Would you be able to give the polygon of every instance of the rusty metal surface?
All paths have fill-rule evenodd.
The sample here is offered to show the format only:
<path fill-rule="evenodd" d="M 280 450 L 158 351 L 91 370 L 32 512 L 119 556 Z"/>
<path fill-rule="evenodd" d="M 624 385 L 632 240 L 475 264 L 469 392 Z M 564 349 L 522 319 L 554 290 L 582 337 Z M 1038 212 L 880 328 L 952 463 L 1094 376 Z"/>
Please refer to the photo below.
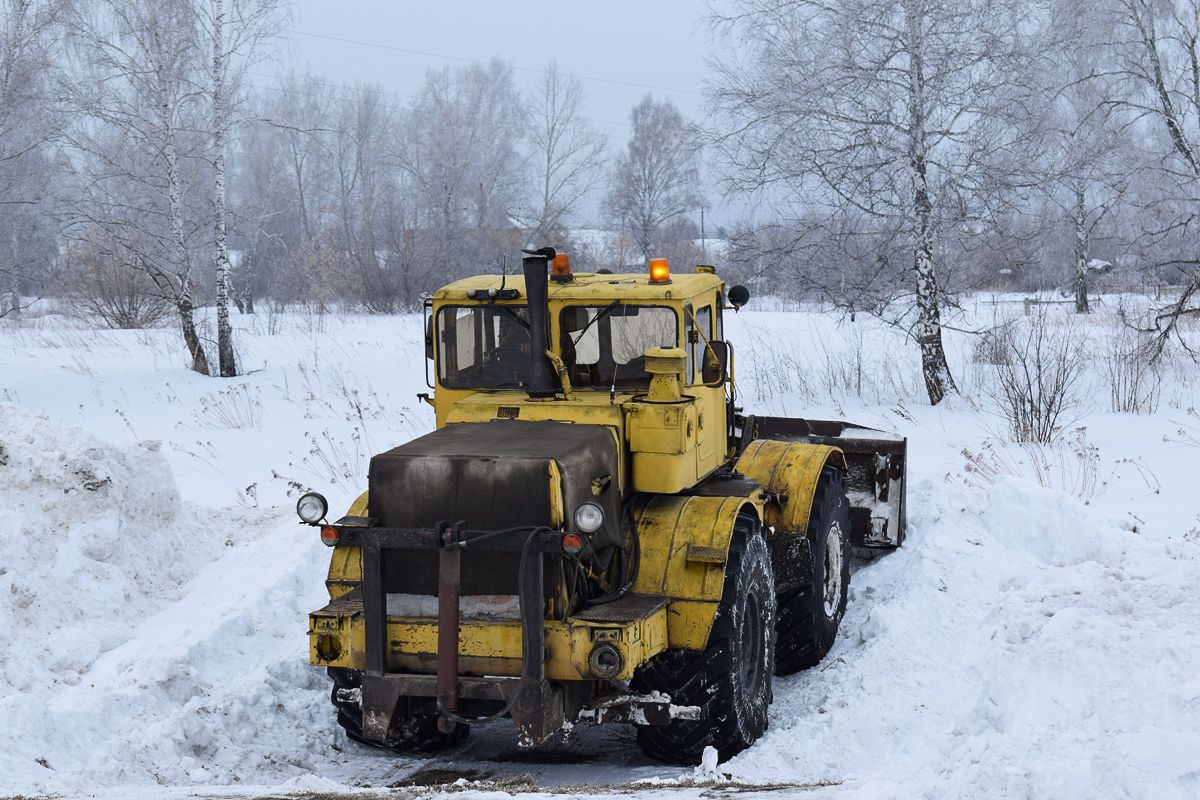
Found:
<path fill-rule="evenodd" d="M 589 608 L 572 615 L 576 619 L 592 622 L 610 622 L 620 624 L 626 624 L 649 616 L 665 606 L 668 602 L 666 598 L 635 593 L 629 593 L 614 602 Z"/>
<path fill-rule="evenodd" d="M 348 547 L 439 550 L 442 546 L 441 538 L 434 528 L 381 528 L 368 529 L 348 528 L 339 530 L 341 545 Z M 493 537 L 494 530 L 462 530 L 460 536 L 467 551 L 508 552 L 521 552 L 530 533 L 528 529 Z M 549 532 L 536 538 L 530 546 L 531 550 L 543 553 L 563 553 L 561 533 Z M 488 536 L 486 541 L 475 544 L 471 540 Z"/>
<path fill-rule="evenodd" d="M 727 473 L 718 473 L 708 480 L 696 486 L 681 493 L 690 496 L 725 497 L 750 497 L 760 486 L 759 482 L 740 476 L 732 476 Z"/>
<path fill-rule="evenodd" d="M 458 707 L 457 689 L 459 670 L 459 591 L 460 587 L 461 549 L 455 548 L 455 530 L 447 529 L 444 534 L 444 546 L 439 555 L 438 614 L 437 694 L 439 709 L 454 712 Z M 438 723 L 448 732 L 453 729 L 454 722 L 447 717 Z"/>
<path fill-rule="evenodd" d="M 364 673 L 362 677 L 361 697 L 362 709 L 362 731 L 364 738 L 376 741 L 384 741 L 388 739 L 393 717 L 400 702 L 403 685 L 387 676 Z"/>
<path fill-rule="evenodd" d="M 871 548 L 893 548 L 901 545 L 906 533 L 906 465 L 907 442 L 905 437 L 841 421 L 755 416 L 745 417 L 742 435 L 743 446 L 754 439 L 803 442 L 837 447 L 845 454 L 847 465 L 847 494 L 850 501 L 851 543 L 856 546 Z"/>
<path fill-rule="evenodd" d="M 519 685 L 519 679 L 498 677 L 472 677 L 460 676 L 455 692 L 460 700 L 489 700 L 508 701 L 516 692 Z M 391 673 L 384 678 L 396 687 L 397 696 L 426 697 L 437 697 L 439 693 L 436 676 Z"/>
<path fill-rule="evenodd" d="M 670 724 L 674 720 L 697 720 L 701 718 L 701 709 L 696 706 L 673 706 L 669 697 L 661 694 L 651 695 L 611 695 L 597 698 L 588 703 L 577 716 L 577 721 L 588 720 L 596 724 L 615 723 L 661 726 Z"/>
<path fill-rule="evenodd" d="M 726 563 L 726 551 L 722 548 L 710 547 L 695 545 L 689 545 L 686 552 L 686 561 L 693 563 L 722 564 Z"/>
<path fill-rule="evenodd" d="M 522 555 L 520 597 L 522 624 L 522 672 L 518 689 L 511 702 L 509 712 L 517 728 L 519 741 L 524 746 L 542 745 L 555 736 L 562 727 L 564 720 L 563 700 L 560 692 L 545 679 L 544 668 L 545 651 L 544 640 L 544 575 L 542 558 L 538 553 L 528 552 Z"/>
<path fill-rule="evenodd" d="M 531 343 L 529 385 L 526 393 L 532 398 L 553 398 L 556 393 L 554 373 L 545 352 L 549 346 L 548 275 L 548 259 L 545 254 L 525 256 L 522 263 L 529 317 L 529 332 Z"/>
<path fill-rule="evenodd" d="M 386 673 L 387 633 L 386 606 L 386 596 L 383 588 L 380 549 L 376 547 L 363 547 L 363 578 L 362 589 L 364 620 L 364 633 L 365 667 L 367 672 L 377 674 Z"/>

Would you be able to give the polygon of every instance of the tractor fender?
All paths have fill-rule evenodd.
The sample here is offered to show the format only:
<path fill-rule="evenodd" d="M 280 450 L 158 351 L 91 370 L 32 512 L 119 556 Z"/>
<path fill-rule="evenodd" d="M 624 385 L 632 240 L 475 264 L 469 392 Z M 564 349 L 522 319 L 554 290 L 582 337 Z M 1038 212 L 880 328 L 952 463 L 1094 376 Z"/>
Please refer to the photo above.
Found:
<path fill-rule="evenodd" d="M 837 447 L 785 441 L 759 439 L 751 442 L 737 461 L 735 470 L 760 484 L 768 495 L 763 514 L 772 555 L 777 593 L 785 592 L 811 578 L 812 564 L 810 545 L 805 535 L 818 482 L 825 466 L 835 466 L 845 474 L 847 469 L 844 453 Z"/>
<path fill-rule="evenodd" d="M 735 523 L 740 512 L 750 513 L 761 522 L 762 504 L 757 495 L 750 497 L 714 497 L 663 495 L 648 495 L 637 501 L 634 509 L 640 554 L 637 577 L 632 589 L 635 593 L 662 597 L 668 600 L 667 626 L 668 648 L 701 651 L 705 649 L 724 586 L 726 564 Z"/>
<path fill-rule="evenodd" d="M 338 546 L 333 549 L 326 584 L 331 600 L 336 600 L 361 585 L 363 572 L 361 548 L 355 547 Z M 345 515 L 364 517 L 368 516 L 368 492 L 363 492 L 354 502 Z"/>

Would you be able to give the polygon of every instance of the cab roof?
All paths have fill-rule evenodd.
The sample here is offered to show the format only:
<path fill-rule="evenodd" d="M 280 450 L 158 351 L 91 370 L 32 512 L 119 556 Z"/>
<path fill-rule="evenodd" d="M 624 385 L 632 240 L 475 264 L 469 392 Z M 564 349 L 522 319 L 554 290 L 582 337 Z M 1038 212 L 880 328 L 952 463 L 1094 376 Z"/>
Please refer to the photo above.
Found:
<path fill-rule="evenodd" d="M 611 274 L 575 273 L 573 281 L 566 283 L 547 282 L 550 302 L 576 301 L 587 302 L 619 300 L 639 301 L 689 298 L 725 286 L 720 277 L 712 273 L 689 274 L 672 273 L 670 284 L 649 284 L 649 274 Z M 468 298 L 468 290 L 483 290 L 484 296 L 489 289 L 501 289 L 502 277 L 497 275 L 479 275 L 454 282 L 438 290 L 433 296 L 433 300 L 461 300 L 471 302 L 486 298 L 482 297 Z M 503 288 L 519 290 L 520 298 L 511 302 L 524 301 L 526 297 L 524 276 L 516 274 L 503 279 Z"/>

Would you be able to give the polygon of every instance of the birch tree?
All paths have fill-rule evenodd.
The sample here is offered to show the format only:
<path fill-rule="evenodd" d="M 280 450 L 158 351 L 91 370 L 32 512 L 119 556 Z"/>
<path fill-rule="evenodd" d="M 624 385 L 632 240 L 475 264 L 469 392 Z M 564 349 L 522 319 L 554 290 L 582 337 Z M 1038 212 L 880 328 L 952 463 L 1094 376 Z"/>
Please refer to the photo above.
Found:
<path fill-rule="evenodd" d="M 62 87 L 76 122 L 64 133 L 81 176 L 81 187 L 72 201 L 71 217 L 77 230 L 98 229 L 131 252 L 130 265 L 146 272 L 175 308 L 194 371 L 209 375 L 209 362 L 194 320 L 194 263 L 199 169 L 204 143 L 195 132 L 203 128 L 203 93 L 197 89 L 195 66 L 200 62 L 199 23 L 194 6 L 187 0 L 97 0 L 78 9 L 72 21 L 74 56 L 82 75 Z"/>
<path fill-rule="evenodd" d="M 658 234 L 672 224 L 682 220 L 701 205 L 698 150 L 696 140 L 683 116 L 670 100 L 656 101 L 648 93 L 631 112 L 631 138 L 625 150 L 618 154 L 611 177 L 611 183 L 604 207 L 609 216 L 633 238 L 643 259 L 651 259 Z"/>
<path fill-rule="evenodd" d="M 1144 166 L 1136 141 L 1133 115 L 1113 100 L 1120 95 L 1111 53 L 1104 39 L 1119 22 L 1111 8 L 1084 0 L 1060 0 L 1051 7 L 1051 16 L 1036 73 L 1037 89 L 1046 102 L 1030 106 L 1042 131 L 1041 157 L 1029 160 L 1038 173 L 1030 176 L 1031 182 L 1044 188 L 1050 201 L 1070 224 L 1072 262 L 1069 272 L 1076 313 L 1089 313 L 1089 279 L 1093 272 L 1092 243 L 1098 228 L 1116 212 L 1126 189 Z"/>
<path fill-rule="evenodd" d="M 532 242 L 543 244 L 565 241 L 568 224 L 581 201 L 598 186 L 603 178 L 602 168 L 607 148 L 605 138 L 585 119 L 586 92 L 579 77 L 561 74 L 556 62 L 550 62 L 536 85 L 531 97 L 528 141 L 530 152 L 530 171 L 535 182 L 533 208 L 526 214 Z"/>
<path fill-rule="evenodd" d="M 22 282 L 37 272 L 36 263 L 48 260 L 44 239 L 51 217 L 46 203 L 48 178 L 55 165 L 49 159 L 45 146 L 53 135 L 54 123 L 46 93 L 55 56 L 60 52 L 61 20 L 66 4 L 58 0 L 0 0 L 0 207 L 3 211 L 0 231 L 0 317 L 19 312 L 22 307 Z"/>
<path fill-rule="evenodd" d="M 882 239 L 903 242 L 909 251 L 908 288 L 894 287 L 891 296 L 912 311 L 902 319 L 919 348 L 929 402 L 937 404 L 955 387 L 942 342 L 942 312 L 947 299 L 938 244 L 987 200 L 985 164 L 1003 152 L 1014 139 L 996 122 L 1029 58 L 1022 25 L 1029 8 L 1015 0 L 849 0 L 835 5 L 809 0 L 733 1 L 714 21 L 729 47 L 716 63 L 709 94 L 718 125 L 712 136 L 730 189 L 765 196 L 798 219 L 816 212 L 829 217 L 847 215 L 865 218 Z"/>
<path fill-rule="evenodd" d="M 280 32 L 283 21 L 284 0 L 199 0 L 198 7 L 201 26 L 207 31 L 209 69 L 207 73 L 208 131 L 210 137 L 213 189 L 214 240 L 217 294 L 216 302 L 219 375 L 232 378 L 238 374 L 228 307 L 232 288 L 228 241 L 227 148 L 231 130 L 238 121 L 238 95 L 243 72 L 263 56 L 263 46 Z"/>
<path fill-rule="evenodd" d="M 1158 310 L 1152 322 L 1157 352 L 1161 353 L 1182 319 L 1200 317 L 1200 256 L 1196 251 L 1195 219 L 1200 211 L 1200 0 L 1170 0 L 1161 3 L 1148 0 L 1115 0 L 1119 16 L 1113 43 L 1123 59 L 1120 73 L 1126 84 L 1125 104 L 1151 123 L 1162 144 L 1158 152 L 1161 175 L 1174 184 L 1175 192 L 1159 203 L 1150 219 L 1166 217 L 1168 222 L 1154 224 L 1154 234 L 1165 239 L 1169 233 L 1182 234 L 1184 252 L 1167 256 L 1160 265 L 1174 268 L 1184 281 L 1178 300 Z"/>

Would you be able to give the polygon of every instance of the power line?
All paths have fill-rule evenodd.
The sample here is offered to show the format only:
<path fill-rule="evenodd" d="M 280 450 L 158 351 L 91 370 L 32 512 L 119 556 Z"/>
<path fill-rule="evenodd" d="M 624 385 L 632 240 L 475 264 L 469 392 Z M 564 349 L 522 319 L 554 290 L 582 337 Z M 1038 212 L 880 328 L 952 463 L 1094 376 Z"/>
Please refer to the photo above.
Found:
<path fill-rule="evenodd" d="M 295 30 L 291 30 L 293 34 L 315 38 L 410 54 L 475 64 L 486 65 L 487 62 L 477 59 L 467 58 L 397 47 Z M 673 88 L 611 79 L 585 76 L 578 76 L 581 80 L 685 94 L 701 96 L 700 91 Z M 546 70 L 512 65 L 514 70 L 539 74 L 546 74 Z"/>
<path fill-rule="evenodd" d="M 299 84 L 309 81 L 321 86 L 340 92 L 348 88 L 344 85 L 322 80 L 313 76 L 302 78 L 279 74 L 274 75 L 249 71 L 244 74 L 269 80 L 288 81 Z M 284 94 L 301 96 L 305 93 L 296 89 L 290 89 L 277 85 L 263 85 L 246 81 L 242 84 L 253 89 L 278 92 Z M 362 105 L 363 101 L 341 94 L 334 95 L 322 94 L 318 98 L 333 102 L 347 102 L 357 105 Z M 383 93 L 392 97 L 416 100 L 416 97 L 389 90 L 383 88 Z M 629 136 L 594 131 L 596 134 L 609 139 L 630 140 Z M 379 104 L 379 107 L 389 111 L 402 112 L 406 110 L 403 106 L 395 105 Z M 585 121 L 609 125 L 624 125 L 625 123 L 579 118 Z"/>

